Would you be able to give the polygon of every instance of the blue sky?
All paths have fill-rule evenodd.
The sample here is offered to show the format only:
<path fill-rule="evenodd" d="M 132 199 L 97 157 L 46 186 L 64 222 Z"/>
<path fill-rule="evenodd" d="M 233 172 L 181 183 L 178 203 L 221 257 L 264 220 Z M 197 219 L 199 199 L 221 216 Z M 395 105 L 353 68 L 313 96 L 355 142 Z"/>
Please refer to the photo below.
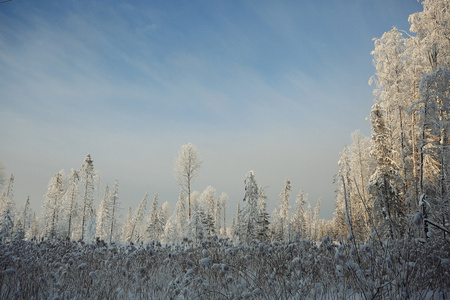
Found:
<path fill-rule="evenodd" d="M 80 168 L 86 154 L 90 153 L 104 185 L 118 180 L 121 188 L 120 195 L 125 215 L 127 206 L 136 207 L 143 195 L 159 193 L 160 203 L 168 201 L 173 209 L 179 189 L 173 175 L 174 161 L 180 147 L 189 142 L 195 144 L 204 164 L 192 188 L 202 191 L 209 185 L 229 195 L 229 217 L 233 214 L 238 200 L 242 200 L 244 192 L 243 181 L 247 172 L 253 169 L 259 184 L 267 187 L 269 211 L 278 204 L 280 192 L 287 177 L 293 185 L 291 205 L 300 189 L 308 193 L 313 204 L 322 196 L 322 217 L 331 219 L 334 208 L 334 186 L 332 182 L 340 152 L 350 141 L 350 133 L 357 129 L 370 136 L 370 125 L 366 118 L 373 102 L 372 89 L 367 82 L 374 72 L 370 52 L 373 48 L 372 38 L 379 37 L 394 26 L 408 31 L 408 15 L 423 9 L 417 1 L 197 1 L 37 1 L 17 0 L 0 5 L 0 158 L 7 172 L 15 175 L 15 200 L 19 207 L 29 194 L 34 208 L 40 210 L 49 179 L 61 169 Z"/>

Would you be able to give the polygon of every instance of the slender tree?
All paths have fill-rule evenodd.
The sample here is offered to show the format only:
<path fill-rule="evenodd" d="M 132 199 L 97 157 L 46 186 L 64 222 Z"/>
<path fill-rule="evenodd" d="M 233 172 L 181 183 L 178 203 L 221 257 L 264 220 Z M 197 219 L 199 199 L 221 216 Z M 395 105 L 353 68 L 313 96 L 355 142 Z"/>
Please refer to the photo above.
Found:
<path fill-rule="evenodd" d="M 49 239 L 54 239 L 60 237 L 60 219 L 62 212 L 62 204 L 63 196 L 65 191 L 64 182 L 64 173 L 62 169 L 50 180 L 48 186 L 48 190 L 45 196 L 46 200 L 44 206 L 44 215 L 43 219 L 44 231 L 44 236 Z"/>
<path fill-rule="evenodd" d="M 190 143 L 182 146 L 179 152 L 175 162 L 175 176 L 178 182 L 182 188 L 188 195 L 188 216 L 190 221 L 191 215 L 191 183 L 193 179 L 197 176 L 202 163 L 199 157 L 195 146 Z"/>
<path fill-rule="evenodd" d="M 8 180 L 5 188 L 2 193 L 0 201 L 0 240 L 3 241 L 12 238 L 12 232 L 14 225 L 15 208 L 15 204 L 13 198 L 13 189 L 14 177 L 12 173 Z"/>
<path fill-rule="evenodd" d="M 77 224 L 77 219 L 79 215 L 79 207 L 78 202 L 79 190 L 80 172 L 72 169 L 69 178 L 69 183 L 68 187 L 64 196 L 64 205 L 65 217 L 66 219 L 64 223 L 67 227 L 65 230 L 67 238 L 72 238 L 75 225 Z"/>
<path fill-rule="evenodd" d="M 81 240 L 85 240 L 86 231 L 90 236 L 92 233 L 95 229 L 95 209 L 94 205 L 95 175 L 93 162 L 89 153 L 86 157 L 81 169 L 82 186 L 84 190 L 83 193 L 82 211 L 81 222 Z"/>

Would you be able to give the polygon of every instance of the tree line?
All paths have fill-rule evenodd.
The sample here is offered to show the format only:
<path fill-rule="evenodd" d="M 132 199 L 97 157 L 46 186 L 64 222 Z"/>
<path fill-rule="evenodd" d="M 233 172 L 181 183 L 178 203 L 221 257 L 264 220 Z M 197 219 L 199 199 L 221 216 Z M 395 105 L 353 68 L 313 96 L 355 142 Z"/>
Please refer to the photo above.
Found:
<path fill-rule="evenodd" d="M 244 196 L 238 205 L 230 226 L 226 225 L 227 193 L 217 195 L 214 187 L 207 187 L 203 192 L 191 191 L 191 183 L 197 176 L 202 163 L 194 145 L 189 143 L 181 147 L 175 165 L 175 176 L 181 188 L 178 201 L 172 214 L 166 202 L 160 206 L 158 195 L 154 195 L 150 208 L 147 213 L 148 193 L 134 212 L 131 207 L 123 224 L 117 216 L 120 203 L 118 182 L 110 189 L 107 184 L 96 208 L 96 174 L 89 154 L 79 170 L 73 170 L 67 175 L 61 170 L 50 180 L 41 218 L 31 211 L 29 198 L 21 209 L 16 210 L 13 199 L 13 174 L 5 181 L 0 203 L 0 236 L 2 240 L 21 239 L 55 239 L 92 240 L 96 238 L 109 242 L 116 241 L 132 242 L 161 241 L 169 244 L 184 241 L 198 241 L 208 236 L 223 236 L 245 244 L 254 241 L 279 241 L 305 238 L 317 241 L 327 235 L 333 238 L 348 237 L 353 240 L 366 241 L 373 237 L 395 240 L 408 236 L 424 239 L 438 235 L 447 238 L 450 233 L 449 161 L 450 67 L 450 4 L 444 0 L 425 0 L 422 11 L 409 16 L 410 33 L 394 28 L 374 40 L 373 61 L 375 72 L 369 83 L 374 85 L 374 103 L 370 113 L 372 133 L 370 139 L 357 131 L 351 134 L 352 144 L 344 147 L 338 164 L 339 169 L 334 179 L 336 186 L 336 208 L 333 220 L 319 220 L 320 200 L 314 210 L 307 202 L 307 194 L 300 190 L 293 206 L 288 203 L 293 188 L 288 178 L 281 190 L 279 204 L 271 216 L 267 211 L 265 190 L 257 183 L 253 170 L 247 173 L 244 183 Z"/>

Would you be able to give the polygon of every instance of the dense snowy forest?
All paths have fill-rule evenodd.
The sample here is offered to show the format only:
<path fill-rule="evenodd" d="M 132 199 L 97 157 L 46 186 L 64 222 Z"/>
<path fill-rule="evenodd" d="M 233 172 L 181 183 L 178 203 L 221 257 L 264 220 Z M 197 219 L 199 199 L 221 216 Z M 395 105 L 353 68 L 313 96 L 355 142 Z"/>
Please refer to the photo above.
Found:
<path fill-rule="evenodd" d="M 17 208 L 14 201 L 14 176 L 1 174 L 0 228 L 1 252 L 0 292 L 3 298 L 134 298 L 223 299 L 256 298 L 260 299 L 343 298 L 381 299 L 426 298 L 447 299 L 450 295 L 450 151 L 449 147 L 450 111 L 450 3 L 445 0 L 425 0 L 422 11 L 409 16 L 410 32 L 394 28 L 374 40 L 373 61 L 375 73 L 368 83 L 374 85 L 374 102 L 370 115 L 372 135 L 366 138 L 358 130 L 351 134 L 352 144 L 343 148 L 336 177 L 336 206 L 333 220 L 320 220 L 320 200 L 314 208 L 309 204 L 306 191 L 293 192 L 289 178 L 280 189 L 279 204 L 273 212 L 267 212 L 267 198 L 253 171 L 247 172 L 242 188 L 243 200 L 239 201 L 231 222 L 227 225 L 228 196 L 209 186 L 203 192 L 191 190 L 191 183 L 199 174 L 202 162 L 195 146 L 190 143 L 182 146 L 175 161 L 175 178 L 180 184 L 179 200 L 173 209 L 157 195 L 145 194 L 137 208 L 125 208 L 120 200 L 120 182 L 100 186 L 92 158 L 88 154 L 80 168 L 66 173 L 62 170 L 50 179 L 41 212 L 32 211 L 29 201 L 41 201 L 29 198 L 23 207 Z M 119 209 L 128 209 L 126 219 L 119 218 Z"/>

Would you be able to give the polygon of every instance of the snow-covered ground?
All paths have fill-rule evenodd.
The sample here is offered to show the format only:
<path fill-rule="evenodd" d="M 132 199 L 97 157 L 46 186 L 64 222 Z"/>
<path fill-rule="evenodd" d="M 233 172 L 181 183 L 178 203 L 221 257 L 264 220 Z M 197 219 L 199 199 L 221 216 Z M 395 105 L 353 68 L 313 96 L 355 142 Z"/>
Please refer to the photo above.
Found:
<path fill-rule="evenodd" d="M 211 238 L 198 244 L 161 245 L 153 243 L 145 245 L 108 245 L 101 242 L 86 244 L 66 241 L 58 242 L 45 241 L 38 243 L 27 241 L 0 244 L 0 299 L 408 299 L 447 299 L 450 295 L 450 249 L 448 242 L 436 240 L 424 243 L 413 240 L 405 240 L 383 244 L 378 241 L 355 248 L 351 243 L 334 242 L 326 238 L 319 244 L 305 240 L 288 243 L 253 243 L 249 245 L 234 245 L 230 241 Z"/>

